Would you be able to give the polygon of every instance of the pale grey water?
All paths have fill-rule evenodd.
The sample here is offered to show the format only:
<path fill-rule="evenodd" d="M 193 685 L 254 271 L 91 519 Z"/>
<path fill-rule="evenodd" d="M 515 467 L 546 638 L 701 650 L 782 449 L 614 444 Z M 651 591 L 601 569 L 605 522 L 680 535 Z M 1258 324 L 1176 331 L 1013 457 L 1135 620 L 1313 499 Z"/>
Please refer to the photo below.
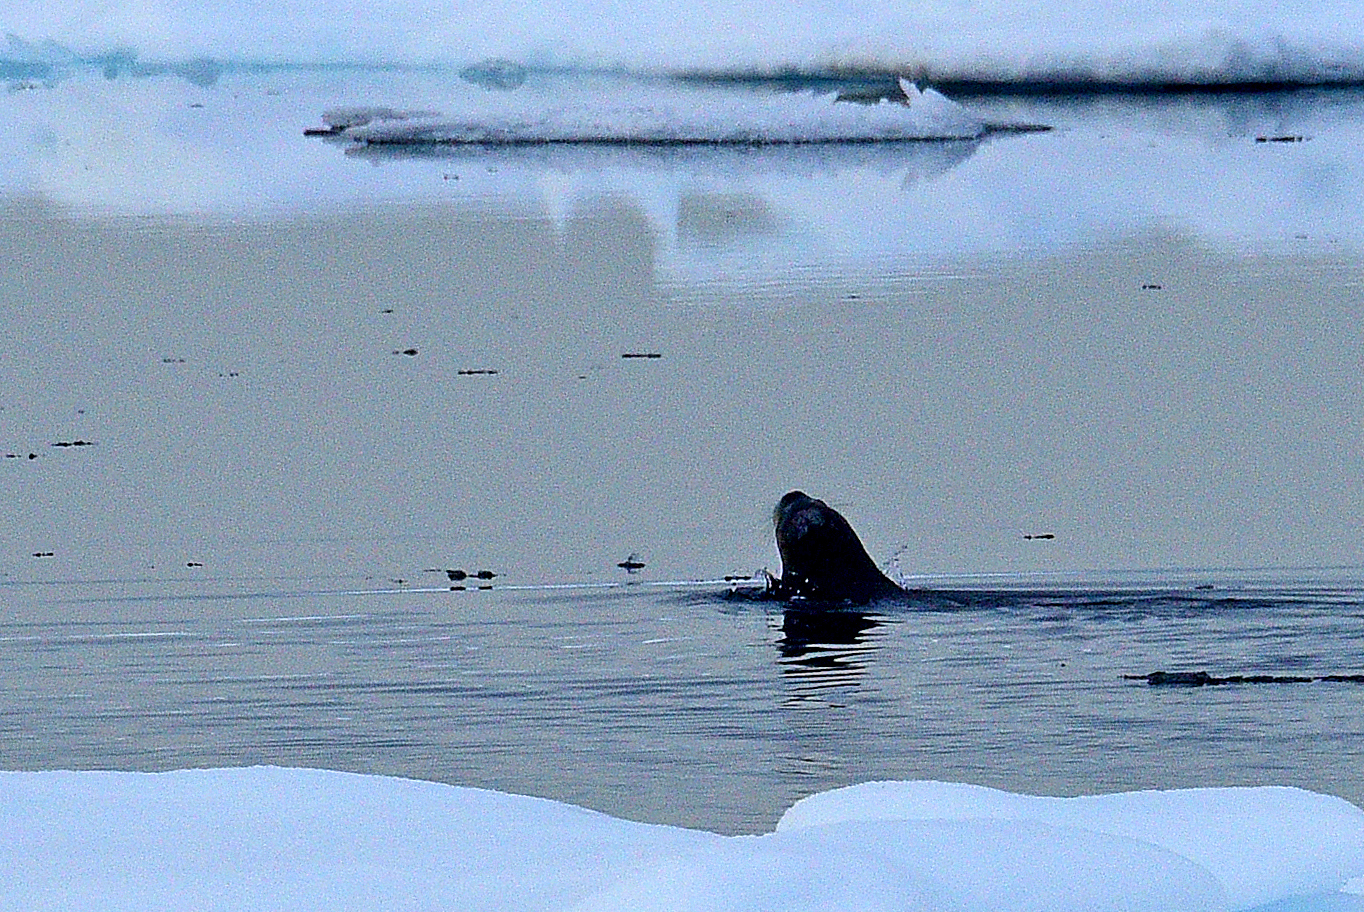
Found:
<path fill-rule="evenodd" d="M 944 150 L 804 155 L 363 159 L 299 135 L 319 114 L 318 97 L 146 84 L 126 99 L 120 86 L 72 85 L 0 98 L 10 124 L 42 121 L 5 165 L 22 179 L 0 208 L 0 493 L 0 767 L 158 769 L 252 763 L 297 764 L 429 778 L 560 798 L 629 817 L 737 832 L 764 830 L 798 796 L 865 779 L 937 777 L 1051 794 L 1194 785 L 1293 783 L 1364 802 L 1364 686 L 1334 682 L 1157 689 L 1121 676 L 1163 670 L 1312 675 L 1362 673 L 1364 342 L 1358 98 L 1207 105 L 1109 102 L 1044 110 L 1058 131 Z M 1008 590 L 953 611 L 894 609 L 798 644 L 774 604 L 724 598 L 725 584 L 668 585 L 776 568 L 769 511 L 794 486 L 845 511 L 877 558 L 917 585 Z M 444 569 L 496 570 L 491 591 L 448 591 Z M 1350 569 L 1127 572 L 1134 567 L 1287 567 Z M 1256 135 L 1294 131 L 1304 142 L 1257 145 Z M 636 578 L 615 566 L 634 552 L 648 565 Z"/>

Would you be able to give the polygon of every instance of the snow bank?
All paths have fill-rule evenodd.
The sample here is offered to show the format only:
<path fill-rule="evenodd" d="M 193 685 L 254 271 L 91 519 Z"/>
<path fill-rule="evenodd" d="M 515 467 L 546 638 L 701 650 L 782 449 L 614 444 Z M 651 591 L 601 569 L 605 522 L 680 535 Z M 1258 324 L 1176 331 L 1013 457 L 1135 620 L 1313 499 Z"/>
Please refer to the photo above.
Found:
<path fill-rule="evenodd" d="M 1082 832 L 1115 840 L 1115 846 L 1148 847 L 1211 875 L 1231 909 L 1248 908 L 1288 896 L 1334 891 L 1364 868 L 1364 814 L 1349 802 L 1293 788 L 1198 789 L 1061 798 L 1025 796 L 964 784 L 878 782 L 813 795 L 790 808 L 777 825 L 779 835 L 820 827 L 844 827 L 875 821 L 916 822 L 931 821 L 948 827 L 969 821 L 1051 827 L 1067 833 Z M 1096 861 L 1092 870 L 1101 871 L 1105 865 Z"/>
<path fill-rule="evenodd" d="M 1340 891 L 1349 879 L 1364 876 L 1364 813 L 1341 800 L 1292 789 L 1212 789 L 1051 800 L 941 783 L 875 783 L 815 795 L 793 806 L 772 835 L 736 837 L 630 822 L 553 801 L 431 783 L 312 770 L 253 768 L 162 773 L 0 772 L 0 908 L 19 910 L 450 910 L 976 910 L 1301 910 L 1364 910 L 1364 898 Z"/>

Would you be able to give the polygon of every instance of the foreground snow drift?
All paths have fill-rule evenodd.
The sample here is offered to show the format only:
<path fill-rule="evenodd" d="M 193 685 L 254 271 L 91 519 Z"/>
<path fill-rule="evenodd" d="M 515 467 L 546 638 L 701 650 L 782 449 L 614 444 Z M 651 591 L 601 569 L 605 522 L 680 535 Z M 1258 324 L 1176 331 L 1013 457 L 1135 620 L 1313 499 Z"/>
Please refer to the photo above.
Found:
<path fill-rule="evenodd" d="M 629 822 L 557 802 L 432 783 L 311 770 L 255 768 L 152 773 L 0 772 L 0 909 L 51 910 L 471 910 L 1033 910 L 1364 910 L 1364 882 L 1364 812 L 1339 799 L 1286 788 L 1189 790 L 1061 799 L 1027 797 L 972 786 L 925 782 L 872 783 L 815 795 L 792 806 L 771 835 L 740 838 Z"/>

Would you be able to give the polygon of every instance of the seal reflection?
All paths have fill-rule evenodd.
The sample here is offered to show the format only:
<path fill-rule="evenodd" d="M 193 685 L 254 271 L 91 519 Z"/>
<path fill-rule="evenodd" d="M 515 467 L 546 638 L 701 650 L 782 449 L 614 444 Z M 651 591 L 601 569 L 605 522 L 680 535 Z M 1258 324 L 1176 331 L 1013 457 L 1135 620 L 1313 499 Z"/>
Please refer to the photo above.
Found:
<path fill-rule="evenodd" d="M 882 619 L 870 613 L 843 608 L 832 609 L 792 604 L 783 611 L 781 635 L 777 642 L 780 666 L 796 690 L 786 704 L 831 703 L 831 691 L 858 687 L 867 669 L 866 660 L 877 647 L 875 630 L 882 626 Z"/>

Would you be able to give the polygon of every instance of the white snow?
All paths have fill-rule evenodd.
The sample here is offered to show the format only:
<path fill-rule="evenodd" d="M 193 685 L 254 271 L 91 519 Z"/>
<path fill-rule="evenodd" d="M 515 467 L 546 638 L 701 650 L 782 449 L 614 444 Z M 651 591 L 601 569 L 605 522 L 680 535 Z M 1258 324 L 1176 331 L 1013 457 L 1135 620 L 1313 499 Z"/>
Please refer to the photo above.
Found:
<path fill-rule="evenodd" d="M 1364 910 L 1364 812 L 1339 799 L 1287 788 L 1225 788 L 1065 798 L 1030 797 L 965 785 L 925 782 L 876 782 L 815 795 L 792 806 L 771 835 L 738 837 L 631 822 L 545 799 L 425 782 L 315 770 L 249 768 L 160 772 L 4 772 L 0 783 L 0 910 L 329 910 L 747 910 L 1078 910 Z"/>
<path fill-rule="evenodd" d="M 838 103 L 834 94 L 789 93 L 771 94 L 738 93 L 670 86 L 663 92 L 640 84 L 603 86 L 592 82 L 554 98 L 550 104 L 537 95 L 474 96 L 458 120 L 441 113 L 414 113 L 366 108 L 323 111 L 322 119 L 350 141 L 393 143 L 652 143 L 775 144 L 928 139 L 976 139 L 985 126 L 960 105 L 935 92 L 902 80 L 903 99 L 875 104 Z"/>

